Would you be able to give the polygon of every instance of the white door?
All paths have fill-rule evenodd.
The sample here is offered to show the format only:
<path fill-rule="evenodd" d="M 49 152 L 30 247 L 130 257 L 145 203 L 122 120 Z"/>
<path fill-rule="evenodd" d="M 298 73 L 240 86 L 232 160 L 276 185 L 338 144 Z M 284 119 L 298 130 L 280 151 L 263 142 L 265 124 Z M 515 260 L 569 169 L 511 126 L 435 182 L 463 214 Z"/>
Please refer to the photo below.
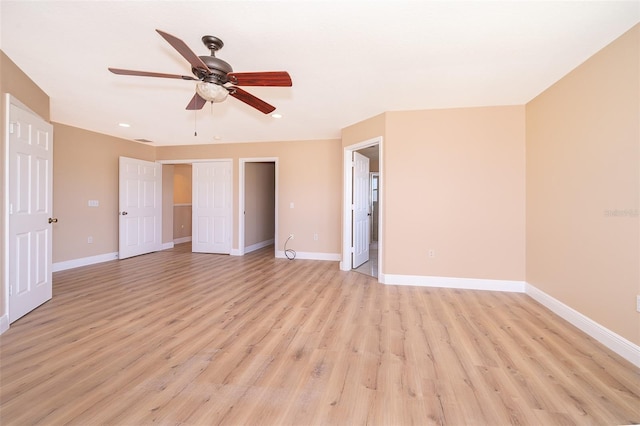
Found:
<path fill-rule="evenodd" d="M 221 161 L 201 163 L 193 163 L 192 194 L 192 252 L 230 254 L 231 250 L 232 226 L 232 162 L 226 161 Z"/>
<path fill-rule="evenodd" d="M 9 305 L 8 314 L 10 323 L 16 320 L 48 300 L 52 298 L 52 229 L 56 220 L 52 214 L 53 126 L 21 106 L 11 103 L 9 107 L 8 176 L 8 198 L 9 228 L 8 237 Z"/>
<path fill-rule="evenodd" d="M 369 184 L 369 159 L 358 152 L 353 152 L 353 214 L 353 255 L 352 268 L 356 268 L 369 260 L 369 237 L 370 224 L 369 197 L 370 193 Z"/>
<path fill-rule="evenodd" d="M 161 164 L 157 163 L 124 157 L 120 157 L 119 162 L 119 258 L 122 259 L 161 250 L 162 190 L 162 175 Z"/>

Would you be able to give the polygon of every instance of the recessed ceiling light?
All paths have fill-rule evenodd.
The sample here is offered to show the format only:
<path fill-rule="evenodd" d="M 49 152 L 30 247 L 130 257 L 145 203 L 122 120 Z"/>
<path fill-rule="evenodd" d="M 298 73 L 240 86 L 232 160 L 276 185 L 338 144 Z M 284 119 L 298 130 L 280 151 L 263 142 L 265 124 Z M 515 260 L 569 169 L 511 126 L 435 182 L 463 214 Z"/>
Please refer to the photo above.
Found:
<path fill-rule="evenodd" d="M 278 113 L 275 113 L 271 115 L 273 117 L 271 118 L 275 118 L 277 119 L 282 118 L 282 115 Z"/>
<path fill-rule="evenodd" d="M 130 126 L 130 124 L 126 123 L 120 123 L 118 124 L 120 127 L 129 128 Z"/>

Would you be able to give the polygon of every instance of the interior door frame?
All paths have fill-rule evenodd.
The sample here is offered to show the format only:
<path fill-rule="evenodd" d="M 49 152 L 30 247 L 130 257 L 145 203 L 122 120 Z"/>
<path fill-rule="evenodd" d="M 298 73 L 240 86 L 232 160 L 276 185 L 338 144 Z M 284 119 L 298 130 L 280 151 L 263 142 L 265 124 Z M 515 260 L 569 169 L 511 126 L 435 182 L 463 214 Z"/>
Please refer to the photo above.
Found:
<path fill-rule="evenodd" d="M 9 210 L 9 156 L 10 108 L 12 103 L 16 102 L 20 105 L 22 105 L 18 100 L 8 93 L 3 100 L 5 104 L 5 116 L 1 118 L 4 120 L 4 133 L 2 134 L 3 142 L 3 162 L 4 170 L 3 177 L 4 181 L 2 202 L 3 210 L 3 221 L 2 225 L 3 229 L 3 254 L 1 260 L 3 268 L 2 284 L 3 290 L 3 303 L 2 310 L 4 314 L 0 318 L 0 334 L 9 329 Z"/>
<path fill-rule="evenodd" d="M 353 192 L 352 171 L 353 152 L 371 146 L 378 145 L 379 155 L 379 191 L 378 195 L 379 199 L 378 232 L 378 282 L 384 283 L 384 273 L 383 254 L 384 246 L 383 242 L 384 236 L 384 226 L 383 217 L 384 207 L 383 138 L 381 135 L 343 148 L 343 216 L 342 220 L 343 224 L 342 235 L 342 259 L 340 262 L 340 270 L 347 271 L 352 270 L 352 225 L 351 221 Z"/>
<path fill-rule="evenodd" d="M 238 208 L 238 249 L 231 254 L 242 256 L 245 254 L 244 239 L 245 241 L 245 217 L 244 213 L 245 207 L 245 169 L 246 163 L 260 163 L 264 162 L 271 163 L 275 163 L 275 191 L 274 234 L 274 257 L 277 252 L 279 241 L 278 237 L 279 225 L 278 213 L 279 187 L 278 179 L 279 173 L 279 157 L 249 157 L 247 158 L 239 158 L 239 186 L 238 190 L 239 195 Z"/>

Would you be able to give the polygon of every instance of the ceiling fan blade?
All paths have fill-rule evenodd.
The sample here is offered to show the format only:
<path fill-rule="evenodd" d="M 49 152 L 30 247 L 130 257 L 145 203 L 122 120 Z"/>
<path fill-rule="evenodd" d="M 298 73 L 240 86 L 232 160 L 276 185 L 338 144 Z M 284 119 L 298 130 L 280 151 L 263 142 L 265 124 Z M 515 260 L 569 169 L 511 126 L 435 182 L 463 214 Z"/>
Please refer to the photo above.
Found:
<path fill-rule="evenodd" d="M 292 81 L 290 75 L 285 71 L 271 71 L 267 72 L 234 72 L 227 74 L 229 81 L 233 84 L 244 86 L 265 86 L 288 87 L 292 87 Z"/>
<path fill-rule="evenodd" d="M 203 108 L 207 101 L 200 96 L 196 93 L 193 97 L 189 103 L 186 108 L 186 110 L 199 110 Z"/>
<path fill-rule="evenodd" d="M 192 65 L 193 68 L 197 68 L 209 72 L 209 68 L 182 40 L 172 35 L 157 29 L 155 30 Z"/>
<path fill-rule="evenodd" d="M 249 93 L 238 87 L 232 86 L 229 91 L 229 94 L 239 100 L 257 109 L 265 114 L 269 114 L 275 110 L 275 107 L 265 102 L 253 95 Z"/>
<path fill-rule="evenodd" d="M 178 75 L 161 73 L 153 72 L 139 71 L 123 69 L 113 68 L 108 68 L 112 73 L 122 75 L 143 76 L 152 77 L 171 78 L 175 79 L 192 80 L 198 80 L 191 76 Z"/>

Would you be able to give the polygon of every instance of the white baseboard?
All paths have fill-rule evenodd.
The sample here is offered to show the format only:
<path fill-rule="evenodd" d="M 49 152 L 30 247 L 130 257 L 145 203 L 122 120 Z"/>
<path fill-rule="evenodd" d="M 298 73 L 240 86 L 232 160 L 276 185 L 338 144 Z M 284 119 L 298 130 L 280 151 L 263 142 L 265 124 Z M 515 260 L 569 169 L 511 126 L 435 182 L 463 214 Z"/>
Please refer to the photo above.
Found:
<path fill-rule="evenodd" d="M 8 314 L 3 314 L 5 315 L 0 316 L 0 335 L 9 329 L 9 323 Z"/>
<path fill-rule="evenodd" d="M 401 285 L 463 289 L 497 291 L 523 293 L 525 290 L 525 281 L 519 281 L 465 278 L 445 277 L 425 276 L 386 274 L 381 274 L 378 281 L 384 284 Z"/>
<path fill-rule="evenodd" d="M 336 261 L 341 261 L 341 254 L 337 253 L 323 253 L 307 252 L 303 252 L 297 251 L 294 259 L 313 260 Z M 276 258 L 287 258 L 284 251 L 277 250 L 276 253 Z"/>
<path fill-rule="evenodd" d="M 175 244 L 180 244 L 190 242 L 192 241 L 192 236 L 186 236 L 188 237 L 183 237 L 174 239 L 173 242 Z"/>
<path fill-rule="evenodd" d="M 245 247 L 244 252 L 245 254 L 250 252 L 255 251 L 268 246 L 274 244 L 274 238 L 267 240 Z"/>
<path fill-rule="evenodd" d="M 594 321 L 588 317 L 568 306 L 542 291 L 531 285 L 526 282 L 525 289 L 526 294 L 556 314 L 593 338 L 611 350 L 632 363 L 640 368 L 640 347 Z"/>
<path fill-rule="evenodd" d="M 162 250 L 172 249 L 174 246 L 174 242 L 170 242 L 166 243 L 162 243 L 161 247 L 161 251 Z"/>
<path fill-rule="evenodd" d="M 52 271 L 55 272 L 61 271 L 78 267 L 90 265 L 118 259 L 118 251 L 110 253 L 99 255 L 59 262 L 54 263 L 52 267 Z"/>

